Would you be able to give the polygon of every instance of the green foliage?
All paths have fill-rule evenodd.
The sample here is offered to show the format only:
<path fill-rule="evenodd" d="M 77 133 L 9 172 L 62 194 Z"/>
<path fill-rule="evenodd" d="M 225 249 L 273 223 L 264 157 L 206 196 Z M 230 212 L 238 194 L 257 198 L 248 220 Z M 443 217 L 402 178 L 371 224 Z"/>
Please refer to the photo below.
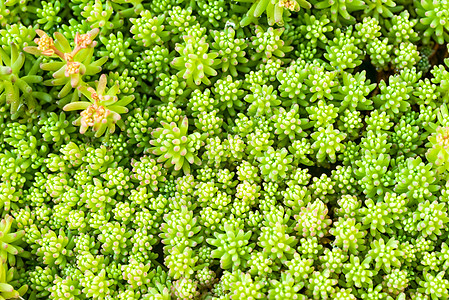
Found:
<path fill-rule="evenodd" d="M 214 41 L 211 45 L 211 48 L 218 52 L 217 60 L 219 60 L 217 67 L 221 67 L 222 71 L 225 73 L 229 71 L 234 77 L 237 76 L 237 70 L 241 71 L 245 71 L 249 70 L 241 65 L 248 62 L 248 60 L 245 56 L 246 52 L 244 51 L 247 46 L 245 39 L 241 38 L 235 38 L 236 31 L 232 27 L 228 27 L 223 31 L 216 31 L 210 32 L 214 39 Z"/>
<path fill-rule="evenodd" d="M 322 0 L 323 1 L 316 0 L 312 1 L 315 2 L 314 7 L 317 9 L 328 9 L 331 17 L 331 19 L 334 23 L 337 22 L 343 22 L 347 23 L 356 21 L 354 17 L 349 14 L 353 12 L 366 8 L 364 6 L 365 3 L 361 0 L 352 0 L 336 1 Z"/>
<path fill-rule="evenodd" d="M 448 131 L 448 127 L 439 126 L 435 129 L 433 133 L 428 137 L 429 141 L 426 145 L 429 148 L 426 154 L 426 158 L 432 163 L 433 163 L 438 167 L 437 171 L 442 172 L 447 171 L 449 167 L 448 163 L 449 159 L 445 159 L 448 156 L 446 143 L 447 143 Z"/>
<path fill-rule="evenodd" d="M 204 37 L 197 37 L 186 35 L 183 38 L 183 43 L 177 44 L 176 49 L 180 56 L 174 58 L 171 64 L 180 71 L 176 75 L 186 80 L 189 86 L 199 85 L 202 83 L 208 85 L 212 84 L 208 76 L 213 76 L 217 75 L 216 70 L 212 67 L 215 63 L 215 59 L 219 53 L 208 53 L 209 46 Z"/>
<path fill-rule="evenodd" d="M 447 1 L 417 0 L 243 0 L 235 1 L 213 0 L 54 0 L 50 1 L 0 0 L 0 232 L 1 250 L 0 299 L 101 299 L 105 300 L 206 299 L 449 299 L 447 272 L 449 264 L 448 231 L 449 176 L 448 127 L 449 78 L 447 52 Z"/>
<path fill-rule="evenodd" d="M 16 119 L 25 109 L 32 113 L 39 107 L 39 102 L 50 102 L 51 97 L 47 93 L 33 90 L 33 85 L 42 82 L 42 77 L 37 74 L 40 61 L 37 61 L 33 64 L 27 63 L 25 54 L 19 50 L 15 44 L 11 44 L 10 49 L 10 55 L 4 49 L 0 49 L 0 103 L 7 102 L 10 106 L 10 112 L 12 116 L 12 119 Z"/>
<path fill-rule="evenodd" d="M 91 102 L 83 101 L 79 101 L 70 103 L 64 106 L 64 111 L 82 110 L 79 118 L 74 121 L 74 125 L 80 126 L 80 133 L 85 133 L 90 126 L 97 137 L 101 136 L 106 132 L 110 134 L 114 133 L 116 124 L 124 130 L 124 124 L 119 114 L 128 113 L 127 105 L 134 100 L 134 95 L 122 96 L 117 96 L 119 88 L 118 84 L 106 90 L 107 86 L 107 78 L 103 73 L 96 85 L 96 89 L 89 87 L 83 87 L 79 88 L 80 92 Z"/>
<path fill-rule="evenodd" d="M 111 61 L 106 64 L 107 69 L 111 70 L 117 68 L 121 64 L 125 64 L 125 65 L 129 64 L 129 58 L 133 53 L 132 49 L 129 49 L 132 41 L 130 38 L 124 40 L 122 32 L 118 32 L 117 36 L 112 33 L 107 37 L 100 36 L 100 40 L 104 46 L 104 50 L 98 51 L 98 55 L 105 57 L 109 56 L 109 59 L 113 61 Z"/>
<path fill-rule="evenodd" d="M 275 29 L 269 26 L 267 30 L 260 26 L 256 26 L 255 30 L 255 34 L 252 39 L 252 46 L 255 50 L 255 54 L 251 56 L 251 60 L 257 60 L 261 59 L 265 62 L 272 57 L 276 57 L 281 58 L 285 56 L 289 52 L 294 48 L 291 46 L 289 46 L 289 42 L 287 43 L 283 40 L 281 38 L 282 33 L 284 32 L 284 28 L 279 28 Z"/>
<path fill-rule="evenodd" d="M 94 48 L 97 44 L 94 40 L 99 33 L 99 29 L 94 29 L 83 35 L 78 34 L 75 38 L 75 48 L 73 48 L 65 36 L 60 33 L 54 33 L 55 40 L 41 30 L 35 30 L 40 38 L 35 39 L 35 43 L 39 46 L 29 46 L 24 48 L 24 51 L 34 55 L 50 57 L 54 58 L 58 58 L 62 61 L 52 61 L 44 63 L 40 65 L 41 69 L 47 71 L 51 71 L 54 79 L 50 79 L 43 83 L 53 86 L 63 86 L 58 95 L 59 99 L 68 95 L 72 88 L 77 88 L 83 85 L 83 77 L 94 75 L 101 71 L 101 67 L 108 58 L 104 57 L 92 62 Z"/>
<path fill-rule="evenodd" d="M 3 261 L 0 265 L 0 282 L 1 284 L 0 297 L 6 300 L 7 299 L 16 299 L 22 296 L 27 292 L 28 286 L 25 285 L 16 290 L 13 285 L 10 284 L 14 282 L 12 282 L 14 278 L 15 273 L 15 269 L 11 268 L 8 269 L 7 264 Z"/>
<path fill-rule="evenodd" d="M 284 25 L 283 15 L 289 16 L 291 11 L 299 11 L 301 8 L 306 9 L 310 9 L 311 5 L 308 1 L 304 0 L 293 0 L 289 1 L 285 0 L 249 0 L 251 1 L 238 0 L 244 2 L 254 2 L 251 6 L 247 12 L 245 17 L 240 22 L 241 26 L 246 26 L 255 21 L 265 12 L 267 16 L 268 25 L 273 26 L 275 23 L 279 25 Z"/>
<path fill-rule="evenodd" d="M 420 18 L 419 22 L 417 26 L 420 30 L 423 30 L 423 39 L 425 43 L 428 43 L 430 39 L 434 39 L 437 42 L 441 44 L 448 41 L 449 36 L 447 30 L 448 30 L 448 26 L 444 20 L 445 16 L 449 14 L 449 3 L 446 1 L 437 2 L 435 1 L 423 0 L 416 2 L 416 10 L 417 14 Z"/>
<path fill-rule="evenodd" d="M 164 22 L 164 16 L 160 15 L 157 17 L 153 17 L 150 11 L 147 10 L 140 12 L 140 18 L 131 18 L 130 21 L 133 25 L 130 30 L 133 35 L 134 39 L 138 45 L 143 46 L 147 48 L 154 44 L 158 44 L 167 39 L 169 33 L 164 31 L 164 25 L 161 24 Z"/>
<path fill-rule="evenodd" d="M 356 222 L 355 218 L 342 219 L 344 218 L 339 218 L 337 222 L 335 222 L 333 227 L 330 229 L 330 233 L 336 237 L 336 238 L 333 244 L 338 247 L 345 251 L 348 251 L 352 253 L 356 254 L 360 251 L 363 251 L 365 247 L 363 238 L 367 233 L 361 229 L 361 224 Z"/>
<path fill-rule="evenodd" d="M 169 123 L 161 122 L 162 127 L 155 129 L 152 133 L 153 138 L 150 142 L 153 147 L 149 150 L 155 155 L 159 156 L 158 162 L 165 162 L 164 166 L 166 167 L 174 166 L 175 171 L 182 169 L 184 173 L 190 173 L 190 164 L 202 164 L 196 153 L 203 143 L 203 137 L 197 132 L 188 135 L 188 119 L 186 116 L 177 123 L 173 122 Z"/>
<path fill-rule="evenodd" d="M 224 228 L 224 233 L 214 233 L 215 238 L 210 238 L 206 239 L 206 242 L 216 247 L 211 254 L 213 258 L 220 258 L 220 265 L 222 269 L 230 269 L 228 268 L 236 269 L 241 265 L 246 266 L 247 262 L 250 258 L 250 254 L 254 247 L 254 243 L 248 243 L 251 236 L 251 232 L 246 232 L 239 228 L 229 223 L 225 223 Z"/>

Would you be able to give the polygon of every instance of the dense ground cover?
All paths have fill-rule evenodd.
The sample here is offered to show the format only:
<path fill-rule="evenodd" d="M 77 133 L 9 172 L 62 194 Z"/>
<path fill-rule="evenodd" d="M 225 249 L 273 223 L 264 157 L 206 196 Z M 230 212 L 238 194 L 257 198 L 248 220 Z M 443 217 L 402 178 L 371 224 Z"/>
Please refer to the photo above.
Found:
<path fill-rule="evenodd" d="M 218 299 L 449 299 L 448 201 L 449 139 L 449 62 L 446 44 L 449 40 L 449 3 L 445 0 L 236 0 L 48 0 L 0 0 L 0 252 L 0 299 L 115 299 L 119 300 Z"/>

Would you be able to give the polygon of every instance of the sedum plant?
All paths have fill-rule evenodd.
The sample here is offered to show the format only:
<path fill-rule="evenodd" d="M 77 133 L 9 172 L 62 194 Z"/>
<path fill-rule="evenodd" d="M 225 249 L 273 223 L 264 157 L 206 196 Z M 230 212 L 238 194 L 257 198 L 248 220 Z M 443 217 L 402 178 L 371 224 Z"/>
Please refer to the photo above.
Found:
<path fill-rule="evenodd" d="M 308 1 L 304 0 L 237 0 L 244 2 L 253 2 L 250 8 L 247 12 L 244 18 L 240 21 L 241 26 L 246 26 L 255 21 L 265 12 L 267 16 L 267 21 L 270 26 L 275 25 L 273 24 L 284 25 L 284 16 L 289 16 L 291 11 L 295 12 L 301 9 L 310 9 L 312 6 Z"/>
<path fill-rule="evenodd" d="M 161 122 L 162 127 L 156 128 L 152 133 L 153 139 L 149 142 L 153 147 L 150 148 L 151 153 L 158 156 L 158 162 L 165 162 L 164 166 L 167 167 L 174 166 L 174 170 L 178 171 L 182 169 L 184 173 L 190 173 L 190 164 L 202 164 L 196 153 L 203 143 L 203 136 L 197 132 L 193 134 L 188 134 L 188 118 L 184 117 L 177 124 L 174 122 L 169 123 Z"/>
<path fill-rule="evenodd" d="M 6 0 L 0 4 L 0 299 L 117 300 L 205 299 L 212 300 L 249 299 L 357 299 L 368 300 L 449 299 L 448 273 L 449 133 L 449 60 L 447 52 L 449 4 L 448 0 L 195 0 L 54 0 L 50 1 Z"/>
<path fill-rule="evenodd" d="M 16 119 L 20 113 L 26 110 L 31 113 L 38 109 L 40 102 L 46 103 L 51 101 L 51 97 L 46 93 L 32 89 L 34 84 L 42 82 L 42 76 L 37 75 L 40 61 L 38 60 L 32 64 L 26 60 L 26 55 L 22 52 L 20 52 L 16 44 L 12 43 L 10 46 L 10 52 L 0 48 L 0 102 L 10 104 L 10 112 L 13 119 Z"/>
<path fill-rule="evenodd" d="M 121 119 L 120 114 L 128 113 L 127 105 L 134 100 L 134 95 L 129 95 L 125 96 L 117 95 L 120 89 L 118 84 L 116 84 L 107 90 L 107 79 L 106 75 L 102 74 L 99 80 L 96 84 L 96 89 L 91 87 L 81 86 L 77 89 L 90 101 L 80 101 L 72 102 L 64 106 L 64 111 L 82 110 L 80 117 L 73 122 L 74 125 L 80 126 L 80 133 L 85 133 L 89 127 L 92 127 L 96 137 L 102 136 L 107 131 L 108 135 L 114 133 L 116 124 L 124 130 L 124 123 Z"/>
<path fill-rule="evenodd" d="M 84 34 L 77 33 L 75 37 L 75 46 L 73 49 L 65 36 L 58 32 L 54 34 L 54 39 L 43 31 L 37 29 L 36 33 L 40 36 L 34 40 L 37 46 L 29 46 L 24 48 L 25 51 L 34 55 L 60 59 L 57 61 L 53 61 L 41 64 L 41 69 L 47 71 L 51 71 L 53 79 L 45 81 L 48 85 L 63 86 L 61 90 L 58 94 L 59 98 L 67 96 L 71 90 L 82 85 L 84 76 L 90 76 L 96 74 L 101 71 L 101 66 L 106 62 L 107 58 L 106 56 L 92 62 L 94 47 L 98 44 L 94 39 L 99 33 L 99 29 L 94 29 Z"/>

